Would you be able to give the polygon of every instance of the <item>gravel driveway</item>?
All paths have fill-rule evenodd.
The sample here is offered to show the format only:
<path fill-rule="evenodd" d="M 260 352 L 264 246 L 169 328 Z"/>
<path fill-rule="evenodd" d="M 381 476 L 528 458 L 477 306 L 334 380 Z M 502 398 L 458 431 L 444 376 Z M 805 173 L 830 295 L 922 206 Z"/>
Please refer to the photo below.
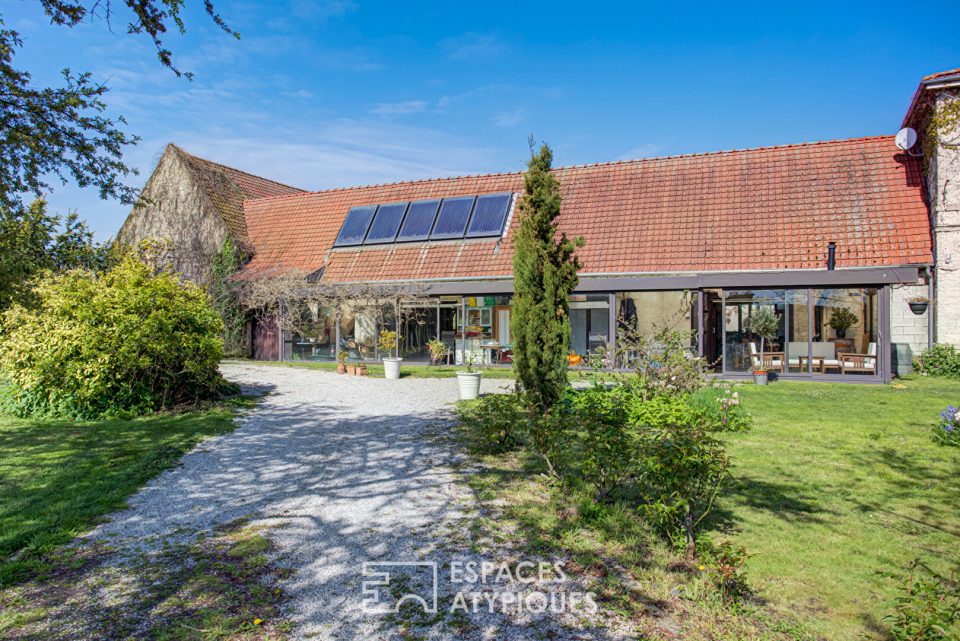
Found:
<path fill-rule="evenodd" d="M 120 548 L 147 549 L 244 517 L 272 526 L 268 533 L 280 549 L 280 563 L 295 571 L 284 587 L 290 599 L 296 638 L 323 639 L 396 638 L 379 630 L 383 619 L 362 614 L 361 570 L 364 561 L 415 560 L 423 558 L 466 527 L 473 504 L 469 491 L 455 480 L 453 448 L 436 437 L 450 428 L 457 387 L 456 379 L 363 379 L 312 370 L 249 364 L 224 364 L 226 378 L 267 394 L 234 432 L 205 442 L 132 498 L 129 507 L 90 535 Z M 511 381 L 484 381 L 484 392 L 513 385 Z"/>

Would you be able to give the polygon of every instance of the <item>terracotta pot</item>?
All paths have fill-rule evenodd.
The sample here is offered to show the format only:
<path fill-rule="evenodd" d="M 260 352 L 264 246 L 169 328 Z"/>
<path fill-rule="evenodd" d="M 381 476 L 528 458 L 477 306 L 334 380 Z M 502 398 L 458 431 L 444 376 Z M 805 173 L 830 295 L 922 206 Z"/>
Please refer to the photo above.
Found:
<path fill-rule="evenodd" d="M 356 365 L 353 364 L 349 364 L 345 366 L 346 368 L 346 372 L 350 374 L 350 375 L 354 375 L 356 372 Z"/>
<path fill-rule="evenodd" d="M 363 365 L 358 365 L 356 369 L 356 374 L 359 376 L 367 376 L 368 374 L 368 370 L 366 364 L 361 364 Z"/>
<path fill-rule="evenodd" d="M 347 368 L 345 364 L 341 363 L 339 363 L 337 367 L 337 371 L 341 374 L 345 374 L 347 370 Z"/>

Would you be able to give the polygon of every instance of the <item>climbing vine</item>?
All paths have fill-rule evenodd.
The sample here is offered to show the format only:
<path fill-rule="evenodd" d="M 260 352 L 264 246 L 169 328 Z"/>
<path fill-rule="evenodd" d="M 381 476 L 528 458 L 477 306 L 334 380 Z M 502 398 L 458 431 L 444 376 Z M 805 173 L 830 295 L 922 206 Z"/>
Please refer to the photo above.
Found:
<path fill-rule="evenodd" d="M 245 253 L 236 245 L 231 237 L 227 236 L 219 254 L 214 258 L 210 294 L 214 307 L 224 321 L 224 355 L 229 356 L 245 356 L 249 352 L 244 330 L 247 318 L 246 312 L 242 304 L 238 301 L 235 291 L 236 287 L 229 278 L 240 270 L 246 258 Z"/>
<path fill-rule="evenodd" d="M 946 99 L 934 106 L 927 128 L 923 144 L 924 156 L 927 162 L 933 157 L 937 147 L 941 146 L 950 149 L 960 149 L 960 96 L 953 94 L 945 94 Z M 945 136 L 953 135 L 953 140 L 944 140 Z"/>

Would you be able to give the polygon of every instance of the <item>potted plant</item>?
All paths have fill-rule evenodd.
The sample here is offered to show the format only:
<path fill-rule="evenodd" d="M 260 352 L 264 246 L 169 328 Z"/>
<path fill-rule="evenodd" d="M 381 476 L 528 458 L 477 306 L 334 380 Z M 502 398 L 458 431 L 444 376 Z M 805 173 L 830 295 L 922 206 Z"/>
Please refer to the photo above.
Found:
<path fill-rule="evenodd" d="M 392 354 L 397 345 L 397 341 L 398 337 L 396 331 L 384 329 L 379 333 L 378 346 L 380 350 L 388 354 Z M 401 358 L 392 356 L 383 357 L 385 379 L 400 379 L 400 368 Z"/>
<path fill-rule="evenodd" d="M 443 359 L 447 356 L 448 350 L 448 345 L 443 341 L 439 339 L 431 339 L 427 344 L 431 359 L 431 365 L 439 365 Z"/>
<path fill-rule="evenodd" d="M 355 374 L 359 376 L 367 376 L 368 372 L 367 365 L 362 363 L 356 365 Z"/>
<path fill-rule="evenodd" d="M 929 304 L 929 299 L 924 296 L 909 298 L 908 303 L 909 307 L 915 315 L 921 315 L 926 312 Z"/>
<path fill-rule="evenodd" d="M 846 338 L 846 331 L 857 323 L 858 319 L 855 314 L 845 307 L 839 307 L 832 311 L 829 321 L 829 326 L 836 332 L 836 337 L 841 339 Z"/>
<path fill-rule="evenodd" d="M 342 350 L 337 353 L 336 358 L 338 363 L 337 368 L 338 373 L 343 374 L 347 372 L 346 360 L 349 356 L 349 352 Z"/>
<path fill-rule="evenodd" d="M 752 312 L 749 320 L 748 327 L 749 331 L 760 337 L 759 367 L 753 369 L 753 373 L 755 384 L 760 385 L 767 385 L 768 374 L 764 367 L 763 357 L 766 340 L 772 340 L 776 337 L 779 325 L 779 321 L 775 313 L 770 308 L 762 307 Z"/>
<path fill-rule="evenodd" d="M 355 363 L 347 363 L 345 368 L 347 373 L 350 375 L 355 375 L 356 373 L 356 369 L 357 367 Z"/>
<path fill-rule="evenodd" d="M 460 400 L 473 400 L 479 398 L 482 376 L 482 372 L 474 368 L 476 356 L 475 355 L 470 358 L 466 359 L 466 370 L 457 372 Z"/>

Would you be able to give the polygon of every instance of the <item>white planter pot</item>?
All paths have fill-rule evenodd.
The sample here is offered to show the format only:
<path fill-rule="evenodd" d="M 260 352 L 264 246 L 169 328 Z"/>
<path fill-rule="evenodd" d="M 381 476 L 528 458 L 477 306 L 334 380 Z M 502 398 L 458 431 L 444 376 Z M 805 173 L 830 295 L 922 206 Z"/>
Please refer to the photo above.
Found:
<path fill-rule="evenodd" d="M 482 374 L 482 372 L 457 372 L 460 400 L 473 400 L 479 397 Z"/>
<path fill-rule="evenodd" d="M 403 359 L 401 358 L 384 358 L 383 360 L 385 377 L 387 379 L 400 379 L 400 364 Z"/>

